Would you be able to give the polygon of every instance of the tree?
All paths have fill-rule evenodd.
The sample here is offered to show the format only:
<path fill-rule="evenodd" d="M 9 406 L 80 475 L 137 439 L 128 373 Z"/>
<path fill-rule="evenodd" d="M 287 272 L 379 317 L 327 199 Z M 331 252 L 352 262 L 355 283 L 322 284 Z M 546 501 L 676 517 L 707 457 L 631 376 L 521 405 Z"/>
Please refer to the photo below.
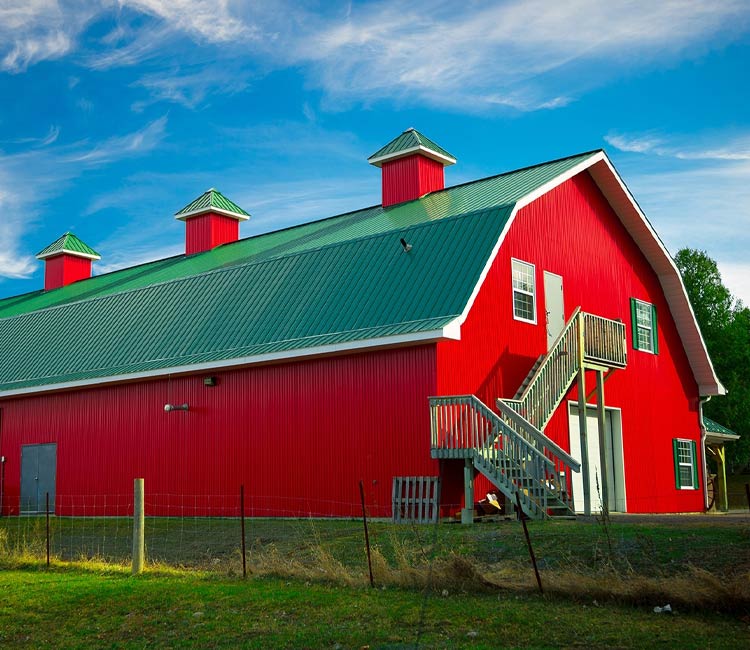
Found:
<path fill-rule="evenodd" d="M 726 396 L 715 398 L 704 407 L 705 414 L 740 434 L 740 440 L 727 446 L 727 456 L 730 466 L 739 469 L 745 467 L 750 459 L 750 379 L 746 371 L 750 366 L 750 310 L 737 301 L 723 283 L 716 262 L 703 251 L 684 248 L 677 252 L 675 260 L 683 280 L 716 373 L 728 392 Z"/>

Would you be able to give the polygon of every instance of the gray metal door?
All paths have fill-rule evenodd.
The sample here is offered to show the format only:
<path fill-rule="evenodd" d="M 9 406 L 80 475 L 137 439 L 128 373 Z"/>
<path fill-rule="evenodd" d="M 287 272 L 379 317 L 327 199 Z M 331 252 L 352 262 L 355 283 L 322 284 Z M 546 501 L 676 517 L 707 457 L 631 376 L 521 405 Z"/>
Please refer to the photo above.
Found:
<path fill-rule="evenodd" d="M 20 509 L 21 513 L 29 513 L 44 512 L 46 508 L 46 494 L 49 493 L 50 505 L 50 512 L 54 512 L 56 481 L 56 444 L 51 444 L 26 445 L 22 446 L 21 470 L 21 498 Z"/>
<path fill-rule="evenodd" d="M 562 331 L 565 325 L 564 303 L 563 296 L 563 278 L 556 274 L 544 270 L 544 283 L 546 316 L 547 336 L 548 350 L 550 349 Z"/>

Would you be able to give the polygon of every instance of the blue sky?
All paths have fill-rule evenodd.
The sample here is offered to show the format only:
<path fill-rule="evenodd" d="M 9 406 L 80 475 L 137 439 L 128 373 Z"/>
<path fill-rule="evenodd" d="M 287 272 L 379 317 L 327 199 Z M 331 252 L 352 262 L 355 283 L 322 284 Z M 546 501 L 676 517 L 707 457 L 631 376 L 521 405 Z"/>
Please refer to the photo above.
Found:
<path fill-rule="evenodd" d="M 95 273 L 183 252 L 183 226 L 172 214 L 213 185 L 254 216 L 240 227 L 242 237 L 379 203 L 379 171 L 365 163 L 368 156 L 407 127 L 415 127 L 456 156 L 459 164 L 446 170 L 449 185 L 603 146 L 671 252 L 685 246 L 703 249 L 718 262 L 726 285 L 750 305 L 750 4 L 744 0 L 679 0 L 455 2 L 385 0 L 381 2 L 249 2 L 182 0 L 105 0 L 101 1 L 1 0 L 0 13 L 0 297 L 35 290 L 43 285 L 43 268 L 33 255 L 69 229 L 102 254 Z"/>

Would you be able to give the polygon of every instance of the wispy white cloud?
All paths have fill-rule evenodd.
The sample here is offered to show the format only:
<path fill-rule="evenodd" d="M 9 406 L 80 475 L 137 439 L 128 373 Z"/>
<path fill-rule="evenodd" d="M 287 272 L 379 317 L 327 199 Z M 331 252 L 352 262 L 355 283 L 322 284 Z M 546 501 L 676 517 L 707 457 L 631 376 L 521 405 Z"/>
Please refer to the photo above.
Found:
<path fill-rule="evenodd" d="M 51 125 L 46 135 L 39 137 L 24 137 L 7 140 L 6 142 L 17 145 L 31 145 L 43 147 L 52 144 L 58 139 L 60 132 L 60 127 L 56 125 Z"/>
<path fill-rule="evenodd" d="M 627 135 L 618 133 L 611 133 L 605 136 L 605 141 L 612 146 L 624 152 L 650 154 L 682 160 L 696 160 L 739 161 L 750 160 L 750 136 L 743 136 L 735 138 L 728 142 L 716 144 L 712 141 L 717 137 L 707 136 L 700 136 L 696 142 L 696 135 L 680 138 L 674 135 L 666 136 L 660 136 L 656 134 Z"/>
<path fill-rule="evenodd" d="M 213 92 L 220 91 L 224 94 L 230 94 L 242 91 L 248 86 L 248 81 L 235 71 L 224 67 L 207 66 L 190 72 L 184 72 L 180 70 L 166 71 L 145 75 L 132 85 L 144 88 L 150 93 L 151 97 L 149 101 L 138 101 L 133 106 L 134 110 L 139 111 L 149 104 L 161 101 L 166 101 L 183 105 L 192 108 L 203 102 L 206 97 Z"/>
<path fill-rule="evenodd" d="M 167 117 L 162 117 L 131 133 L 109 138 L 99 143 L 83 142 L 61 145 L 56 142 L 44 148 L 32 146 L 25 150 L 14 154 L 0 154 L 0 212 L 3 216 L 0 222 L 0 241 L 4 242 L 0 256 L 0 278 L 22 278 L 30 276 L 37 268 L 35 260 L 26 253 L 20 253 L 20 243 L 29 230 L 33 228 L 45 203 L 64 191 L 70 183 L 88 170 L 110 164 L 122 159 L 140 155 L 159 146 L 166 133 Z M 19 188 L 33 188 L 33 192 L 19 191 Z"/>
<path fill-rule="evenodd" d="M 724 0 L 720 3 L 707 3 L 703 0 L 626 0 L 614 3 L 597 0 L 571 0 L 554 4 L 546 0 L 509 0 L 498 4 L 471 0 L 465 4 L 435 0 L 385 0 L 369 3 L 330 3 L 322 5 L 286 1 L 246 3 L 223 0 L 130 0 L 58 3 L 51 0 L 6 0 L 0 18 L 0 69 L 18 71 L 46 58 L 55 58 L 79 49 L 79 37 L 87 25 L 104 16 L 116 18 L 116 26 L 98 41 L 100 48 L 88 42 L 77 59 L 88 67 L 99 69 L 128 66 L 148 61 L 154 70 L 141 78 L 141 85 L 152 92 L 154 98 L 194 107 L 212 93 L 236 90 L 249 75 L 281 67 L 298 66 L 311 84 L 322 90 L 329 111 L 355 103 L 367 105 L 383 100 L 473 111 L 554 109 L 566 105 L 591 88 L 645 67 L 670 65 L 675 59 L 700 55 L 718 35 L 726 44 L 749 27 L 750 7 L 745 0 Z M 233 61 L 234 83 L 214 85 L 196 73 L 173 69 L 183 64 L 185 36 L 202 52 L 208 45 L 222 62 Z M 165 68 L 174 72 L 159 82 Z"/>
<path fill-rule="evenodd" d="M 499 3 L 469 2 L 468 7 L 450 2 L 396 0 L 357 6 L 340 18 L 314 22 L 308 36 L 289 42 L 289 53 L 299 61 L 313 63 L 315 80 L 334 100 L 373 101 L 380 99 L 416 99 L 434 105 L 471 110 L 500 105 L 525 110 L 552 108 L 568 103 L 574 95 L 613 76 L 646 64 L 660 65 L 720 32 L 729 38 L 748 25 L 748 5 L 740 0 L 708 4 L 699 0 L 631 1 L 606 4 L 597 0 L 574 0 L 553 4 L 545 0 L 528 0 Z M 580 74 L 582 64 L 593 64 L 587 75 Z"/>
<path fill-rule="evenodd" d="M 0 169 L 0 211 L 5 217 L 0 221 L 0 241 L 4 242 L 0 250 L 0 281 L 4 278 L 19 279 L 28 277 L 35 271 L 35 260 L 31 255 L 20 253 L 18 244 L 26 224 L 22 214 L 18 210 L 20 201 L 18 196 L 7 189 L 9 183 Z"/>
<path fill-rule="evenodd" d="M 750 134 L 694 134 L 690 138 L 652 134 L 611 135 L 605 138 L 609 144 L 623 152 L 617 162 L 630 188 L 672 253 L 683 247 L 705 250 L 720 266 L 730 290 L 746 304 L 750 304 L 750 265 L 747 254 L 750 244 Z M 746 271 L 748 280 L 741 279 Z"/>
<path fill-rule="evenodd" d="M 121 4 L 159 18 L 176 30 L 188 33 L 204 41 L 217 43 L 257 37 L 257 29 L 244 23 L 241 19 L 233 15 L 228 0 L 120 0 Z"/>
<path fill-rule="evenodd" d="M 76 37 L 85 26 L 101 9 L 101 3 L 70 2 L 62 5 L 56 0 L 4 0 L 0 5 L 0 71 L 15 73 L 22 72 L 32 65 L 40 61 L 59 58 L 67 54 L 74 48 Z"/>
<path fill-rule="evenodd" d="M 69 147 L 70 153 L 61 155 L 60 161 L 64 163 L 80 163 L 86 165 L 97 165 L 144 153 L 153 149 L 161 142 L 164 137 L 168 118 L 164 116 L 151 122 L 141 129 L 125 135 L 111 137 L 91 146 L 84 142 Z"/>

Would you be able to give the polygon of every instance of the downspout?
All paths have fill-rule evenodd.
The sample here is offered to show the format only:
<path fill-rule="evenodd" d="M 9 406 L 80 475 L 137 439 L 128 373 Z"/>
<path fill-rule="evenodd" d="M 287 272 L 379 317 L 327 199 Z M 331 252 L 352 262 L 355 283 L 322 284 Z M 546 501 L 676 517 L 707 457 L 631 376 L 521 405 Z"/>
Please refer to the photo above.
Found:
<path fill-rule="evenodd" d="M 699 414 L 699 419 L 701 434 L 701 444 L 702 484 L 704 503 L 704 511 L 708 511 L 707 470 L 708 472 L 705 449 L 707 433 L 703 417 L 703 405 L 711 400 L 711 395 L 703 398 L 699 398 L 699 406 L 698 410 Z"/>

